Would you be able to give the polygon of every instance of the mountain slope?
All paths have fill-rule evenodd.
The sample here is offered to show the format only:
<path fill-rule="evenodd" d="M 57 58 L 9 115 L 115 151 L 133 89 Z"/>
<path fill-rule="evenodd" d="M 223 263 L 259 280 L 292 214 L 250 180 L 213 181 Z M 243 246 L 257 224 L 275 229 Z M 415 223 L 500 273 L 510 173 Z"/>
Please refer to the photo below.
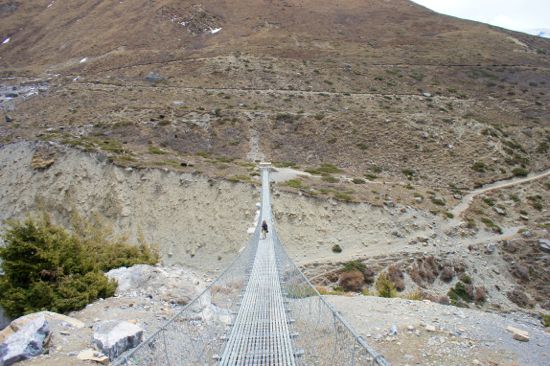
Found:
<path fill-rule="evenodd" d="M 349 177 L 360 177 L 374 169 L 383 180 L 412 182 L 423 187 L 441 187 L 450 201 L 456 187 L 467 189 L 478 184 L 514 175 L 514 169 L 539 170 L 548 168 L 550 135 L 548 103 L 550 79 L 550 41 L 481 24 L 440 15 L 407 1 L 318 1 L 308 0 L 266 1 L 260 0 L 191 2 L 166 0 L 125 2 L 100 0 L 88 2 L 12 1 L 1 7 L 0 35 L 11 39 L 0 47 L 0 62 L 5 88 L 20 87 L 31 79 L 48 82 L 48 91 L 34 97 L 9 100 L 8 117 L 16 123 L 2 125 L 0 132 L 4 143 L 18 138 L 55 140 L 93 150 L 107 150 L 119 164 L 178 165 L 181 160 L 191 160 L 196 167 L 182 168 L 227 177 L 234 171 L 249 175 L 230 160 L 262 157 L 312 168 L 324 163 L 336 164 Z M 326 195 L 326 189 L 346 189 L 345 180 L 308 181 L 311 194 Z M 353 186 L 352 200 L 371 200 L 370 189 Z"/>

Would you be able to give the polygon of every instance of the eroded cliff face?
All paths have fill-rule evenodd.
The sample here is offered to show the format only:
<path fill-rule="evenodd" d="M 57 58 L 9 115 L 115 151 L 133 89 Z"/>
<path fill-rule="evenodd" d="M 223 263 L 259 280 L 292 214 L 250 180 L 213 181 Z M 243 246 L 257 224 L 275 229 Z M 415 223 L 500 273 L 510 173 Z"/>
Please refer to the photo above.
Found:
<path fill-rule="evenodd" d="M 98 155 L 91 155 L 67 148 L 28 143 L 19 143 L 5 146 L 0 151 L 0 219 L 23 218 L 29 213 L 44 211 L 50 214 L 56 222 L 67 224 L 72 213 L 76 212 L 85 217 L 97 214 L 118 234 L 127 234 L 133 242 L 141 235 L 148 242 L 159 246 L 163 260 L 167 264 L 183 264 L 206 271 L 216 271 L 225 267 L 235 255 L 247 242 L 247 228 L 253 224 L 258 193 L 254 186 L 213 180 L 188 174 L 180 174 L 154 169 L 122 169 L 106 162 Z M 37 169 L 31 166 L 33 156 L 39 150 L 56 162 L 47 168 Z"/>
<path fill-rule="evenodd" d="M 67 224 L 72 213 L 76 212 L 85 217 L 97 214 L 119 234 L 127 234 L 134 242 L 141 234 L 146 242 L 159 245 L 164 263 L 186 265 L 206 271 L 220 271 L 248 241 L 247 229 L 253 225 L 259 194 L 258 188 L 252 185 L 210 179 L 196 175 L 176 173 L 158 169 L 123 169 L 108 163 L 99 155 L 92 155 L 68 148 L 34 143 L 19 143 L 4 146 L 0 151 L 0 219 L 21 218 L 31 212 L 46 211 L 58 222 Z M 418 234 L 433 235 L 435 228 L 433 216 L 412 209 L 379 208 L 366 204 L 345 204 L 334 201 L 318 200 L 282 192 L 274 188 L 273 205 L 280 235 L 292 256 L 300 263 L 319 261 L 343 260 L 368 255 L 378 255 L 402 250 L 408 238 Z M 335 243 L 344 248 L 344 252 L 337 256 L 330 250 Z M 413 215 L 416 219 L 412 226 Z"/>

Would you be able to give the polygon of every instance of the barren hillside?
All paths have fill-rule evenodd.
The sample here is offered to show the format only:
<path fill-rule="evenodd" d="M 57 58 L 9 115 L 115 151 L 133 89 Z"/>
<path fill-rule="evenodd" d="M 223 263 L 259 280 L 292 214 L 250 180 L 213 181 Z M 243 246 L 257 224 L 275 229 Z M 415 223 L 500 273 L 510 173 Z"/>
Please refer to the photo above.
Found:
<path fill-rule="evenodd" d="M 257 1 L 163 1 L 109 1 L 75 2 L 44 1 L 6 2 L 1 7 L 0 35 L 10 42 L 1 45 L 2 103 L 9 121 L 0 127 L 1 140 L 30 139 L 56 140 L 86 149 L 107 151 L 121 164 L 177 165 L 183 159 L 207 165 L 199 169 L 209 175 L 228 176 L 233 159 L 267 159 L 313 168 L 324 162 L 334 164 L 351 176 L 362 177 L 374 168 L 384 180 L 414 181 L 423 186 L 441 186 L 449 194 L 451 185 L 467 189 L 477 184 L 512 176 L 516 167 L 537 171 L 548 167 L 550 135 L 548 101 L 550 78 L 550 41 L 436 14 L 408 1 Z M 337 178 L 318 184 L 338 188 Z M 313 183 L 309 193 L 327 195 Z M 371 200 L 360 189 L 354 200 Z"/>

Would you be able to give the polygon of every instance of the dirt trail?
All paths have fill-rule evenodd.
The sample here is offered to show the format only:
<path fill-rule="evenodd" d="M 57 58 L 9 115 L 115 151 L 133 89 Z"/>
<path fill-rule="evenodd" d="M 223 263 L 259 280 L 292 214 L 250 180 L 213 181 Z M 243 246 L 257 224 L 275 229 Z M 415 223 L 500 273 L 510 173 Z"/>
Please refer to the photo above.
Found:
<path fill-rule="evenodd" d="M 464 196 L 459 204 L 453 208 L 452 213 L 457 219 L 464 212 L 468 209 L 474 198 L 479 195 L 487 192 L 516 185 L 525 183 L 545 177 L 550 175 L 550 169 L 541 172 L 536 174 L 533 174 L 523 178 L 513 178 L 492 183 L 485 185 L 480 188 L 475 190 Z"/>

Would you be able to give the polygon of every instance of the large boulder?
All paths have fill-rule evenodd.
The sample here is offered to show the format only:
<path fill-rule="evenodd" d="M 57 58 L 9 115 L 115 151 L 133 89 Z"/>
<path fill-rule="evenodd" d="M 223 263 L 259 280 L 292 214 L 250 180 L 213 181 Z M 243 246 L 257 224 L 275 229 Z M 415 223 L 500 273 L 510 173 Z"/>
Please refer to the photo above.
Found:
<path fill-rule="evenodd" d="M 131 267 L 123 267 L 112 270 L 106 273 L 107 277 L 117 280 L 118 286 L 115 295 L 134 296 L 146 296 L 164 301 L 176 303 L 183 305 L 188 303 L 202 291 L 204 287 L 198 277 L 185 269 L 176 267 L 166 268 L 147 265 L 136 265 Z"/>
<path fill-rule="evenodd" d="M 15 331 L 10 326 L 4 330 L 13 332 L 5 337 L 0 345 L 0 365 L 5 366 L 11 365 L 19 361 L 26 360 L 39 355 L 43 353 L 44 344 L 50 333 L 48 322 L 43 314 L 32 314 L 33 316 L 24 317 L 24 320 L 18 319 L 23 325 Z M 5 335 L 10 332 L 4 332 Z"/>
<path fill-rule="evenodd" d="M 0 331 L 0 343 L 1 343 L 10 336 L 18 331 L 22 328 L 27 324 L 32 321 L 36 318 L 45 318 L 51 326 L 52 322 L 53 324 L 59 323 L 76 328 L 80 329 L 86 326 L 85 324 L 79 320 L 65 315 L 52 312 L 48 311 L 41 311 L 43 312 L 32 313 L 18 318 L 14 320 L 6 327 Z"/>
<path fill-rule="evenodd" d="M 127 350 L 135 347 L 143 341 L 143 331 L 144 330 L 134 324 L 124 321 L 111 320 L 109 321 L 103 321 L 95 325 L 94 324 L 93 343 L 94 345 L 112 360 L 113 360 Z"/>

